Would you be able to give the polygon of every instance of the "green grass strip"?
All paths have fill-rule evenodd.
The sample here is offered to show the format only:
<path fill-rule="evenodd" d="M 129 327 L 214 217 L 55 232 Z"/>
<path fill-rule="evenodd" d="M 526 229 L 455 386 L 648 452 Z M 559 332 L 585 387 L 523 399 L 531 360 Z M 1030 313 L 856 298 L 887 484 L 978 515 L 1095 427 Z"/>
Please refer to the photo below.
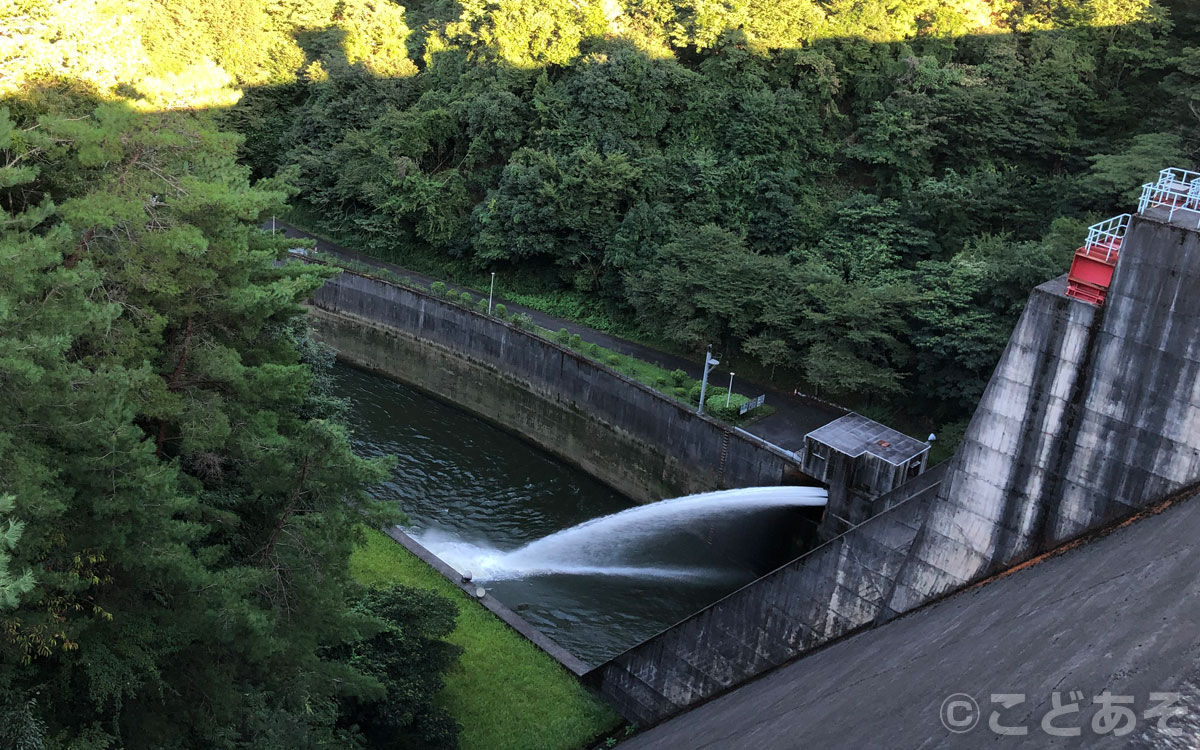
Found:
<path fill-rule="evenodd" d="M 401 584 L 417 588 L 432 589 L 455 602 L 459 611 L 456 628 L 448 639 L 464 649 L 458 665 L 448 673 L 441 701 L 462 726 L 461 743 L 462 750 L 575 750 L 619 726 L 620 717 L 609 707 L 582 687 L 574 676 L 415 556 L 381 532 L 370 530 L 351 558 L 352 575 L 365 585 Z"/>

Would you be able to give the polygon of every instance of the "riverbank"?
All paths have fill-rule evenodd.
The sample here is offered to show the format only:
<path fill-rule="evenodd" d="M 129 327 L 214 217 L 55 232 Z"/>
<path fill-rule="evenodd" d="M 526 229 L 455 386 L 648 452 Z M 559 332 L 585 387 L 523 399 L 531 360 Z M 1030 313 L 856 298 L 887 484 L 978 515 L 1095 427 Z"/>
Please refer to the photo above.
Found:
<path fill-rule="evenodd" d="M 462 726 L 461 745 L 462 750 L 526 750 L 533 748 L 568 750 L 589 746 L 596 739 L 617 729 L 621 720 L 614 711 L 580 685 L 564 668 L 467 596 L 438 573 L 381 532 L 370 529 L 350 560 L 352 573 L 357 581 L 370 586 L 396 583 L 434 591 L 456 603 L 459 613 L 455 630 L 448 640 L 464 649 L 458 664 L 448 673 L 441 697 L 444 706 Z"/>
<path fill-rule="evenodd" d="M 747 431 L 787 450 L 797 450 L 802 447 L 805 434 L 847 413 L 844 408 L 808 396 L 798 395 L 770 385 L 735 378 L 734 390 L 755 395 L 764 394 L 775 412 L 744 426 Z M 566 329 L 569 335 L 578 335 L 583 341 L 670 371 L 681 370 L 691 379 L 701 377 L 700 362 L 673 354 L 523 305 L 498 292 L 492 301 L 505 304 L 510 314 L 526 314 L 536 326 L 554 331 Z M 291 237 L 313 240 L 318 251 L 379 269 L 427 288 L 436 283 L 444 283 L 450 292 L 486 296 L 487 291 L 460 284 L 448 283 L 443 279 L 378 259 L 325 237 L 278 220 L 275 228 Z M 718 368 L 713 371 L 710 384 L 715 387 L 728 384 L 729 371 Z"/>

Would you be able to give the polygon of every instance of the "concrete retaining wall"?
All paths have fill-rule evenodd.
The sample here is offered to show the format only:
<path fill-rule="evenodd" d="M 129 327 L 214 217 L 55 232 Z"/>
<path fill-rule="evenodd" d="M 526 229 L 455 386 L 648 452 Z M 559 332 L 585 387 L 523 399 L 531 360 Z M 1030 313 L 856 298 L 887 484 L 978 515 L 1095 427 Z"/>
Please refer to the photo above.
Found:
<path fill-rule="evenodd" d="M 313 297 L 313 322 L 319 337 L 337 348 L 344 359 L 423 388 L 519 434 L 576 465 L 639 502 L 723 488 L 776 485 L 799 468 L 793 457 L 752 436 L 724 425 L 570 350 L 510 325 L 426 294 L 348 271 L 324 285 Z"/>
<path fill-rule="evenodd" d="M 886 601 L 924 517 L 927 504 L 934 497 L 948 466 L 945 462 L 875 501 L 883 513 L 734 593 L 680 623 L 594 669 L 584 678 L 629 720 L 649 725 L 735 686 L 810 649 L 873 623 Z"/>

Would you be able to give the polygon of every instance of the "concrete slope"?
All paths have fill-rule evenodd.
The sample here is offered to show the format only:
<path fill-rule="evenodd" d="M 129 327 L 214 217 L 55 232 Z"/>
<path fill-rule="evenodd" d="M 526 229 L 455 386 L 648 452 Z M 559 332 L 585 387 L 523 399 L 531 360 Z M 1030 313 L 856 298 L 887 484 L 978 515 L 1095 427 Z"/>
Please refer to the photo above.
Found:
<path fill-rule="evenodd" d="M 1200 640 L 1200 499 L 1194 498 L 1076 548 L 816 652 L 619 745 L 624 750 L 876 748 L 1196 747 L 1200 740 L 1200 701 L 1197 688 Z M 1091 699 L 1103 691 L 1135 697 L 1136 726 L 1129 735 L 1097 734 L 1091 725 L 1097 710 Z M 970 695 L 982 709 L 981 722 L 966 734 L 951 734 L 939 719 L 943 701 L 954 692 Z M 1142 718 L 1152 692 L 1180 692 L 1189 716 L 1171 719 L 1168 725 L 1185 728 L 1182 737 L 1171 737 L 1156 729 L 1157 719 Z M 1052 708 L 1054 690 L 1069 705 L 1071 691 L 1083 692 L 1079 713 L 1055 717 L 1050 727 L 1082 727 L 1079 737 L 1052 736 L 1042 729 L 1041 720 Z M 1026 736 L 999 736 L 987 727 L 991 711 L 999 711 L 1000 725 L 1028 727 Z M 992 693 L 1024 693 L 1027 700 L 1010 708 L 991 702 Z"/>

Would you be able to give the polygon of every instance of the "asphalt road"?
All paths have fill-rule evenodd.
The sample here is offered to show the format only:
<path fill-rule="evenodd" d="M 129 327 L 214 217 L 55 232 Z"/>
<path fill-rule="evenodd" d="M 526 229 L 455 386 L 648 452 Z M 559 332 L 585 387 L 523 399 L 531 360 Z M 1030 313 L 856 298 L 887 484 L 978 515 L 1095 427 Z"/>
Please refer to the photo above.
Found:
<path fill-rule="evenodd" d="M 750 396 L 766 393 L 766 402 L 777 410 L 773 414 L 746 425 L 744 429 L 785 449 L 796 451 L 802 447 L 805 434 L 845 414 L 846 410 L 803 396 L 796 396 L 770 386 L 735 378 L 735 390 Z M 527 313 L 537 325 L 553 330 L 565 328 L 573 334 L 578 334 L 586 341 L 672 370 L 682 369 L 694 378 L 701 378 L 700 357 L 693 361 L 534 310 L 496 295 L 493 301 L 505 304 L 511 313 Z M 373 258 L 315 236 L 278 220 L 275 226 L 287 236 L 315 240 L 318 250 L 396 273 L 426 285 L 440 279 Z M 710 375 L 710 382 L 719 386 L 728 383 L 728 371 L 717 368 Z M 457 291 L 469 291 L 476 295 L 486 295 L 488 291 L 447 283 L 448 287 Z"/>
<path fill-rule="evenodd" d="M 619 744 L 620 750 L 791 750 L 795 748 L 1033 748 L 1200 747 L 1200 498 L 1194 498 L 1058 556 L 920 610 L 880 628 L 849 637 Z M 1184 732 L 1171 737 L 1143 712 L 1160 703 L 1150 693 L 1177 693 L 1185 714 L 1166 723 Z M 1097 695 L 1131 696 L 1132 727 L 1125 716 L 1106 732 Z M 955 728 L 970 730 L 953 734 L 942 721 L 944 715 Z M 1026 735 L 1000 734 L 1005 726 Z M 997 730 L 989 727 L 994 711 Z"/>

